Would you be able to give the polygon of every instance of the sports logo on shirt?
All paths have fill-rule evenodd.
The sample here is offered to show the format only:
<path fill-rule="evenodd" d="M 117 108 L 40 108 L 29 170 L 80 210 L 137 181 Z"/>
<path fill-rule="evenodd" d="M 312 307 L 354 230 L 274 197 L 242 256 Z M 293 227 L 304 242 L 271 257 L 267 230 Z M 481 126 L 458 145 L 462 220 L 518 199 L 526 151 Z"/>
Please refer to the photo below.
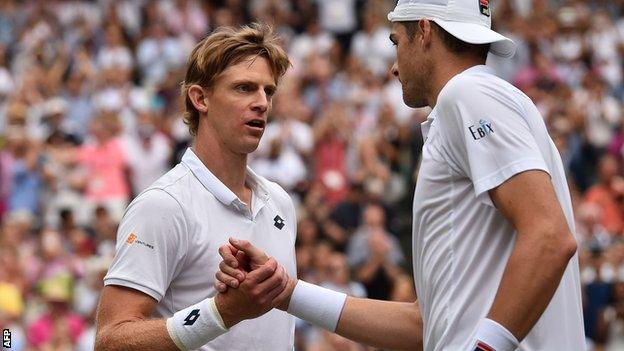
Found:
<path fill-rule="evenodd" d="M 478 341 L 475 349 L 473 350 L 476 351 L 495 351 L 492 347 L 481 341 Z"/>
<path fill-rule="evenodd" d="M 132 245 L 136 242 L 137 244 L 142 245 L 149 248 L 153 250 L 154 248 L 154 246 L 150 244 L 140 240 L 136 240 L 138 239 L 138 236 L 134 233 L 130 233 L 130 234 L 127 239 L 126 242 L 128 245 Z"/>
<path fill-rule="evenodd" d="M 487 121 L 483 119 L 481 119 L 478 124 L 469 126 L 468 128 L 474 140 L 478 140 L 483 138 L 489 135 L 490 134 L 494 133 L 494 130 L 492 126 L 492 123 Z"/>
<path fill-rule="evenodd" d="M 479 6 L 481 14 L 486 16 L 490 17 L 490 11 L 489 4 L 489 0 L 478 0 L 479 2 Z"/>
<path fill-rule="evenodd" d="M 281 230 L 284 227 L 285 223 L 283 219 L 278 215 L 276 215 L 274 219 L 274 226 Z"/>
<path fill-rule="evenodd" d="M 136 241 L 137 237 L 138 236 L 133 233 L 130 233 L 130 234 L 127 239 L 126 242 L 127 244 L 131 245 Z"/>

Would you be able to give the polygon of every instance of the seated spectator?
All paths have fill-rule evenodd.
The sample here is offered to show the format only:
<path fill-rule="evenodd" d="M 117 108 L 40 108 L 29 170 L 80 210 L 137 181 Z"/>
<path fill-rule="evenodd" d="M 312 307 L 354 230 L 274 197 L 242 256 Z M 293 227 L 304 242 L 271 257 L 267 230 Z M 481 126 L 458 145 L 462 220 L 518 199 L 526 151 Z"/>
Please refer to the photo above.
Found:
<path fill-rule="evenodd" d="M 322 227 L 326 237 L 330 240 L 339 251 L 344 251 L 348 241 L 352 234 L 361 225 L 362 210 L 366 200 L 362 185 L 358 183 L 352 183 L 345 199 L 337 204 L 331 211 L 328 217 L 321 222 Z"/>
<path fill-rule="evenodd" d="M 600 222 L 605 229 L 613 235 L 621 234 L 624 227 L 624 179 L 621 175 L 621 168 L 618 160 L 614 157 L 607 154 L 601 158 L 598 166 L 599 182 L 587 191 L 584 198 L 587 203 L 595 204 L 600 208 L 601 216 Z"/>
<path fill-rule="evenodd" d="M 133 131 L 121 139 L 123 152 L 127 156 L 125 161 L 130 172 L 130 178 L 133 194 L 137 195 L 149 186 L 161 176 L 164 175 L 169 168 L 169 160 L 172 154 L 172 146 L 170 141 L 162 132 L 157 129 L 154 113 L 149 106 L 139 113 L 136 125 Z"/>
<path fill-rule="evenodd" d="M 404 257 L 397 239 L 385 229 L 385 216 L 383 208 L 376 204 L 370 204 L 365 207 L 363 214 L 363 223 L 349 240 L 347 251 L 349 266 L 355 270 L 357 279 L 365 285 L 369 298 L 388 300 L 391 294 L 394 280 L 402 271 L 399 265 L 404 263 Z"/>
<path fill-rule="evenodd" d="M 315 176 L 314 182 L 322 191 L 326 200 L 330 207 L 336 204 L 343 199 L 347 192 L 349 183 L 347 173 L 347 150 L 351 137 L 351 133 L 347 106 L 340 104 L 334 104 L 325 110 L 314 125 L 314 134 L 315 146 L 314 150 Z"/>
<path fill-rule="evenodd" d="M 9 153 L 11 158 L 9 171 L 10 183 L 10 195 L 8 201 L 8 211 L 27 211 L 33 214 L 39 214 L 41 197 L 43 188 L 42 169 L 42 162 L 39 144 L 34 140 L 27 138 L 23 130 L 17 129 L 12 131 Z"/>
<path fill-rule="evenodd" d="M 91 131 L 93 138 L 82 146 L 78 151 L 77 157 L 78 161 L 86 170 L 86 193 L 87 205 L 94 209 L 97 205 L 103 205 L 107 207 L 111 214 L 116 220 L 120 220 L 129 199 L 130 191 L 127 181 L 127 157 L 124 152 L 122 145 L 116 134 L 117 130 L 111 115 L 101 115 L 92 121 L 92 127 Z"/>
<path fill-rule="evenodd" d="M 46 312 L 40 316 L 28 327 L 27 336 L 29 343 L 38 349 L 44 351 L 71 350 L 85 328 L 84 320 L 78 315 L 70 310 L 70 301 L 71 293 L 65 281 L 61 279 L 46 281 L 41 288 L 42 296 L 46 303 Z"/>
<path fill-rule="evenodd" d="M 613 302 L 603 310 L 599 318 L 597 336 L 596 340 L 597 350 L 612 351 L 616 351 L 624 349 L 624 282 L 620 281 L 613 286 Z"/>
<path fill-rule="evenodd" d="M 320 285 L 335 291 L 343 292 L 350 296 L 366 298 L 367 296 L 366 290 L 362 284 L 351 279 L 350 267 L 348 265 L 346 257 L 340 253 L 332 253 L 327 259 L 328 261 L 326 279 Z"/>

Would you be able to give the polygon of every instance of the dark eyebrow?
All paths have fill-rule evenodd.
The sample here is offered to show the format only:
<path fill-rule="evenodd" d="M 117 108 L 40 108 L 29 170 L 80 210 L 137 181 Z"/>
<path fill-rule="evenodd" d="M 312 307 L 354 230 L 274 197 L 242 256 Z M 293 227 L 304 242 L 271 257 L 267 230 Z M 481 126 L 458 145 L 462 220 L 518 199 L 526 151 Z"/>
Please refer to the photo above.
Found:
<path fill-rule="evenodd" d="M 232 85 L 239 85 L 243 84 L 254 85 L 258 85 L 257 83 L 250 80 L 246 80 L 242 79 L 244 80 L 236 80 L 232 82 Z"/>
<path fill-rule="evenodd" d="M 243 85 L 251 85 L 255 87 L 257 87 L 261 85 L 256 82 L 251 80 L 247 80 L 243 79 L 244 80 L 237 80 L 232 82 L 233 87 L 234 86 Z M 277 86 L 273 84 L 268 84 L 270 85 L 266 85 L 265 88 L 272 89 L 274 92 L 277 88 Z"/>

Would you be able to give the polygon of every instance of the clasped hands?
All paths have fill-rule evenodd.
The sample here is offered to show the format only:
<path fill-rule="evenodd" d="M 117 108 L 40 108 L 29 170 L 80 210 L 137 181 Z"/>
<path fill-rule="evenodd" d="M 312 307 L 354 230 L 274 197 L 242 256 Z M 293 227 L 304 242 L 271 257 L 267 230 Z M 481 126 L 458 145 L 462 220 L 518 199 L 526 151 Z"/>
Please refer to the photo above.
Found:
<path fill-rule="evenodd" d="M 215 297 L 215 303 L 225 325 L 227 329 L 243 320 L 259 317 L 274 308 L 286 310 L 296 283 L 298 279 L 289 276 L 282 265 L 262 251 L 247 241 L 230 238 L 229 243 L 219 247 L 219 254 L 223 259 L 216 274 L 215 287 L 219 293 Z"/>

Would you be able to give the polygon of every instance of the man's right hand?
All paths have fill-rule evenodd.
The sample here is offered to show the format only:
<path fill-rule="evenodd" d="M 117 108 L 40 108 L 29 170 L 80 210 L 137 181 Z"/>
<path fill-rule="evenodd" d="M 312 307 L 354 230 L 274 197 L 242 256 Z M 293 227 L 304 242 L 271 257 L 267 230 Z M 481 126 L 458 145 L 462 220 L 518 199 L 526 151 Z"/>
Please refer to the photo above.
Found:
<path fill-rule="evenodd" d="M 281 265 L 276 269 L 274 274 L 266 280 L 273 279 L 277 275 L 281 277 L 274 279 L 284 280 L 286 285 L 284 289 L 276 296 L 269 296 L 263 291 L 259 291 L 264 284 L 258 276 L 262 277 L 265 275 L 256 275 L 256 270 L 263 270 L 273 259 L 268 257 L 265 252 L 254 246 L 249 241 L 230 238 L 230 243 L 219 247 L 219 253 L 223 259 L 219 266 L 220 270 L 216 274 L 215 288 L 221 293 L 234 290 L 238 288 L 253 289 L 255 293 L 253 298 L 257 304 L 264 304 L 267 296 L 271 298 L 271 305 L 280 309 L 286 310 L 297 280 L 289 277 L 285 270 Z"/>
<path fill-rule="evenodd" d="M 239 283 L 243 281 L 247 273 L 257 269 L 266 263 L 269 258 L 263 251 L 257 248 L 247 241 L 230 238 L 230 243 L 221 246 L 218 251 L 223 260 L 219 265 L 219 270 L 215 275 L 216 279 L 215 284 L 215 288 L 220 292 L 226 292 L 228 287 L 237 288 Z"/>
<path fill-rule="evenodd" d="M 278 265 L 274 258 L 270 258 L 266 263 L 247 275 L 247 276 L 237 289 L 230 289 L 226 292 L 217 294 L 215 298 L 215 304 L 219 312 L 226 327 L 229 328 L 241 321 L 247 319 L 255 318 L 264 314 L 273 308 L 273 300 L 285 290 L 288 280 L 283 267 Z"/>

